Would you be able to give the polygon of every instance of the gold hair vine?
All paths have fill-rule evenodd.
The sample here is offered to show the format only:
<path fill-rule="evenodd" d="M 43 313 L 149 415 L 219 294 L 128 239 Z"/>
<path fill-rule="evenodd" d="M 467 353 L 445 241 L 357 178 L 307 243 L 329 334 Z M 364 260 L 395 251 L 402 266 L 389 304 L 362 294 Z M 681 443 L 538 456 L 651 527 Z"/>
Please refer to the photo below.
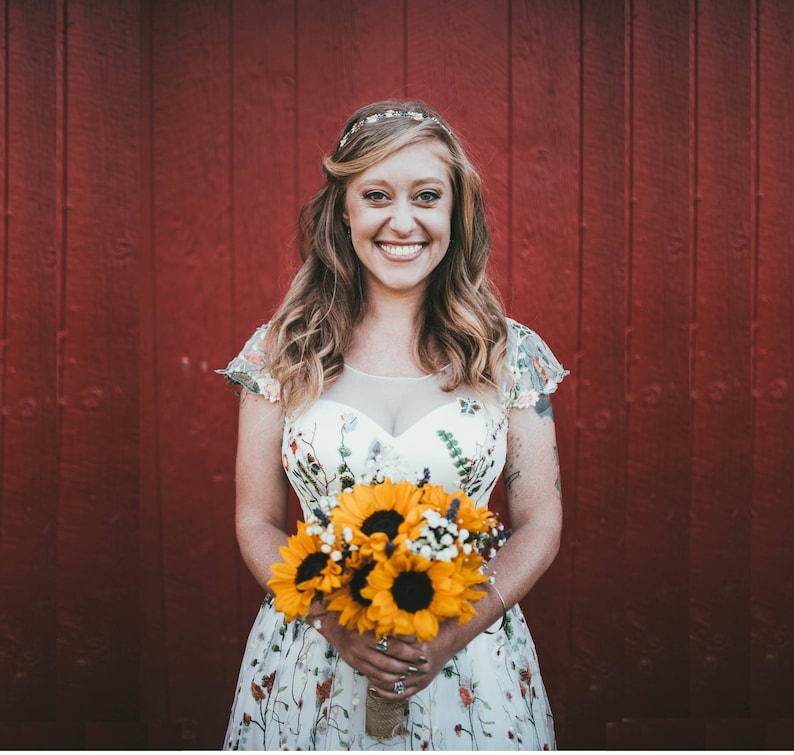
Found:
<path fill-rule="evenodd" d="M 430 120 L 436 123 L 449 133 L 449 129 L 434 116 L 425 114 L 417 111 L 410 111 L 389 109 L 385 111 L 368 116 L 355 123 L 344 135 L 340 141 L 338 147 L 340 149 L 345 145 L 349 138 L 357 132 L 361 127 L 378 122 L 384 119 L 397 118 L 395 117 L 408 118 L 418 121 Z"/>

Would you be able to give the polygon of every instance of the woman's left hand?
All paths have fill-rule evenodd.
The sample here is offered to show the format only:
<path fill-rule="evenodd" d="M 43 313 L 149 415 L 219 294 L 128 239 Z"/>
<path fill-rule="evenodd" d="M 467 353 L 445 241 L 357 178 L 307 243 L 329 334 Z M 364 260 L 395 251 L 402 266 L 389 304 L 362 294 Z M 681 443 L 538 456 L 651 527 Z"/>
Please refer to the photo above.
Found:
<path fill-rule="evenodd" d="M 428 686 L 442 670 L 451 658 L 466 642 L 461 640 L 461 626 L 453 619 L 440 623 L 438 635 L 431 642 L 419 642 L 414 638 L 400 636 L 388 638 L 386 642 L 386 652 L 381 654 L 399 663 L 390 663 L 388 672 L 378 668 L 377 672 L 367 674 L 370 687 L 385 699 L 396 700 L 415 694 Z M 416 659 L 415 663 L 405 658 Z"/>

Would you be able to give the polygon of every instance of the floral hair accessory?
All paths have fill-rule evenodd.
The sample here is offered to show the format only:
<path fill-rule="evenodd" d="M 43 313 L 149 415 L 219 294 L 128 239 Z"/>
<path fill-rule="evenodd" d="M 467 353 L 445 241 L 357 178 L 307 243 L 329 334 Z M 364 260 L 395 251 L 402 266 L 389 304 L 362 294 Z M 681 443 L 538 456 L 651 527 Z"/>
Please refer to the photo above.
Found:
<path fill-rule="evenodd" d="M 427 120 L 433 121 L 443 128 L 448 133 L 452 134 L 447 127 L 443 124 L 434 116 L 425 114 L 418 111 L 410 111 L 389 109 L 385 111 L 368 116 L 356 122 L 344 135 L 339 143 L 338 148 L 341 149 L 346 143 L 359 129 L 366 125 L 373 124 L 385 119 L 398 118 L 408 118 L 419 122 Z"/>

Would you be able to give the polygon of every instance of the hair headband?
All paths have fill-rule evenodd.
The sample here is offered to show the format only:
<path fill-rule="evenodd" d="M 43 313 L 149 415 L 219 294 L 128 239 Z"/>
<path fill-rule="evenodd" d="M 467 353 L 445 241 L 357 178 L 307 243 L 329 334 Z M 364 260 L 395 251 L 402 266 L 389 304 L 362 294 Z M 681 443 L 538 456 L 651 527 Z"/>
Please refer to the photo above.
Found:
<path fill-rule="evenodd" d="M 430 120 L 436 123 L 446 131 L 451 134 L 448 128 L 438 120 L 435 116 L 429 115 L 416 111 L 410 111 L 389 109 L 385 111 L 368 116 L 358 121 L 344 134 L 339 143 L 338 148 L 340 149 L 345 145 L 349 138 L 357 132 L 361 127 L 378 122 L 384 119 L 397 118 L 409 118 L 418 122 Z"/>

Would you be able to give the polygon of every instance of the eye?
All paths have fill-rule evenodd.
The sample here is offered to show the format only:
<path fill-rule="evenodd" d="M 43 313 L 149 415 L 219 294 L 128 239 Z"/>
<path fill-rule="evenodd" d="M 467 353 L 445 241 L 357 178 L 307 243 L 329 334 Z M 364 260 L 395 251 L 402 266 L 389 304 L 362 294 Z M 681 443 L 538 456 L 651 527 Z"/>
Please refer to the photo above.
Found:
<path fill-rule="evenodd" d="M 372 190 L 374 191 L 367 192 L 364 196 L 365 199 L 372 202 L 382 202 L 388 198 L 385 193 L 381 191 L 377 190 Z"/>
<path fill-rule="evenodd" d="M 417 199 L 421 202 L 426 203 L 431 203 L 439 199 L 440 195 L 436 192 L 431 190 L 426 190 L 421 192 L 417 195 Z"/>

